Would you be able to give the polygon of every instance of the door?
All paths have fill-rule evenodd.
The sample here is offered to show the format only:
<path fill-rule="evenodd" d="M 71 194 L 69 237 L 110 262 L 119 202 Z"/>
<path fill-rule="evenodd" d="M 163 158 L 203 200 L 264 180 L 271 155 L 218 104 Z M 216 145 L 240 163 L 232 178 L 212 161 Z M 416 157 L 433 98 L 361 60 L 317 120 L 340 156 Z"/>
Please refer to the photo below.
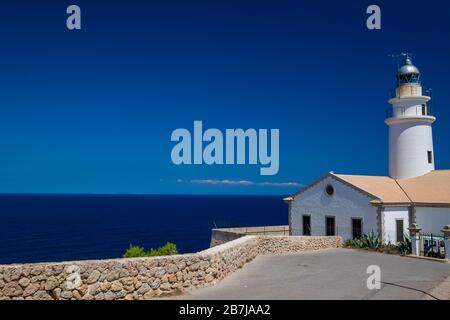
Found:
<path fill-rule="evenodd" d="M 398 219 L 400 220 L 396 220 L 396 239 L 397 243 L 399 242 L 403 242 L 404 240 L 404 220 L 402 219 Z"/>
<path fill-rule="evenodd" d="M 330 217 L 326 217 L 326 236 L 335 236 L 336 232 L 335 231 L 335 217 L 334 217 L 328 216 Z"/>
<path fill-rule="evenodd" d="M 352 218 L 352 235 L 353 239 L 357 239 L 362 237 L 362 219 L 360 218 Z"/>
<path fill-rule="evenodd" d="M 306 236 L 311 236 L 311 216 L 307 215 L 303 215 L 302 217 L 303 221 L 303 235 Z"/>

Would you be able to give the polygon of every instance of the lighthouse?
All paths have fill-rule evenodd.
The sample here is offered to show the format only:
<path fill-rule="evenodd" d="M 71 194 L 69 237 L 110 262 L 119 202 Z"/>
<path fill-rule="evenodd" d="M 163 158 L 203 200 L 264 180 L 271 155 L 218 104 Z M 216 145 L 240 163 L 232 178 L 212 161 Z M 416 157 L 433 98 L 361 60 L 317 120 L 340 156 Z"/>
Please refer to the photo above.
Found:
<path fill-rule="evenodd" d="M 388 116 L 385 122 L 389 128 L 389 176 L 394 179 L 409 179 L 427 174 L 435 169 L 432 130 L 432 125 L 436 120 L 429 106 L 430 96 L 423 92 L 421 81 L 421 74 L 418 68 L 414 66 L 409 55 L 405 55 L 406 59 L 404 65 L 398 69 L 397 76 L 397 86 L 395 94 L 389 101 L 392 106 L 388 111 Z"/>
<path fill-rule="evenodd" d="M 328 173 L 283 200 L 288 204 L 289 234 L 295 236 L 341 236 L 344 240 L 357 239 L 363 235 L 373 232 L 385 243 L 396 244 L 405 241 L 405 234 L 409 232 L 411 226 L 419 225 L 423 233 L 439 234 L 445 225 L 450 224 L 450 170 L 435 170 L 433 146 L 432 126 L 436 119 L 433 115 L 429 106 L 431 96 L 422 88 L 420 71 L 414 66 L 410 56 L 404 53 L 405 60 L 397 72 L 397 87 L 389 102 L 388 116 L 385 121 L 389 128 L 389 176 L 377 176 Z"/>

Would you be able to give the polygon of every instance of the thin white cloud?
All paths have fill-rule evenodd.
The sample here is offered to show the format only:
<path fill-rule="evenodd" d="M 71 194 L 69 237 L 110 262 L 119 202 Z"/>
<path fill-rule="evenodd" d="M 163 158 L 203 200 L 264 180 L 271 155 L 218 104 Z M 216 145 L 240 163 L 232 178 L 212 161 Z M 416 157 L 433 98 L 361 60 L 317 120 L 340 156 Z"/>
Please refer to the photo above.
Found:
<path fill-rule="evenodd" d="M 278 187 L 303 187 L 304 185 L 299 183 L 293 182 L 260 182 L 245 180 L 232 180 L 226 179 L 222 180 L 214 179 L 202 179 L 186 180 L 178 179 L 177 182 L 180 183 L 187 183 L 203 185 L 225 185 L 248 186 L 255 186 Z"/>
<path fill-rule="evenodd" d="M 190 183 L 197 184 L 216 185 L 254 185 L 254 182 L 245 180 L 226 180 L 228 179 L 223 180 L 205 179 L 203 180 L 190 180 Z"/>
<path fill-rule="evenodd" d="M 292 182 L 262 182 L 264 183 L 259 183 L 259 185 L 265 186 L 282 187 L 304 187 L 304 185 L 300 183 Z"/>

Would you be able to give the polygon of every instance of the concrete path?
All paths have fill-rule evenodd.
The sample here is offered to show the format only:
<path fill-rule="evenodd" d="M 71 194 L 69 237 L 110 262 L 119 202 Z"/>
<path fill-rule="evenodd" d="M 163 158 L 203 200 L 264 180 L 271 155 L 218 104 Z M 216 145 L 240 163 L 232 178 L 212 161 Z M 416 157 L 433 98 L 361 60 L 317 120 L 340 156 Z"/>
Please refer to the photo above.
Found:
<path fill-rule="evenodd" d="M 260 256 L 248 264 L 241 270 L 231 275 L 215 286 L 193 291 L 187 294 L 177 297 L 177 299 L 235 299 L 242 300 L 286 299 L 290 300 L 303 299 L 422 299 L 427 296 L 422 291 L 429 293 L 450 275 L 450 264 L 368 252 L 344 249 L 334 249 L 321 251 L 279 256 Z M 381 280 L 382 284 L 380 290 L 369 290 L 365 284 L 369 275 L 365 272 L 370 265 L 378 265 L 381 269 Z"/>

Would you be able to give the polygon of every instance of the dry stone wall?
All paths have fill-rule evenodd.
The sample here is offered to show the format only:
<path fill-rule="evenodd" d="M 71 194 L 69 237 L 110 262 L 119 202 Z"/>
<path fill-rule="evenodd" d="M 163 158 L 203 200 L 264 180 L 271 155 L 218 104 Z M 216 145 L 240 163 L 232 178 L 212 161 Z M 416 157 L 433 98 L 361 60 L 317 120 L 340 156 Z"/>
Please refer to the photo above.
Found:
<path fill-rule="evenodd" d="M 329 248 L 337 248 L 342 246 L 342 237 L 323 237 L 319 236 L 315 237 L 297 237 L 293 236 L 289 237 L 281 236 L 271 236 L 269 237 L 261 237 L 259 243 L 260 250 L 260 254 L 281 254 L 296 253 L 313 250 L 317 250 Z"/>
<path fill-rule="evenodd" d="M 343 240 L 339 237 L 282 237 L 272 236 L 268 237 L 246 236 L 238 239 L 198 253 L 163 257 L 124 259 L 69 262 L 14 265 L 6 265 L 0 266 L 0 300 L 37 300 L 113 300 L 117 299 L 136 300 L 150 299 L 158 296 L 171 295 L 215 284 L 229 274 L 241 268 L 260 254 L 280 254 L 340 247 Z"/>

